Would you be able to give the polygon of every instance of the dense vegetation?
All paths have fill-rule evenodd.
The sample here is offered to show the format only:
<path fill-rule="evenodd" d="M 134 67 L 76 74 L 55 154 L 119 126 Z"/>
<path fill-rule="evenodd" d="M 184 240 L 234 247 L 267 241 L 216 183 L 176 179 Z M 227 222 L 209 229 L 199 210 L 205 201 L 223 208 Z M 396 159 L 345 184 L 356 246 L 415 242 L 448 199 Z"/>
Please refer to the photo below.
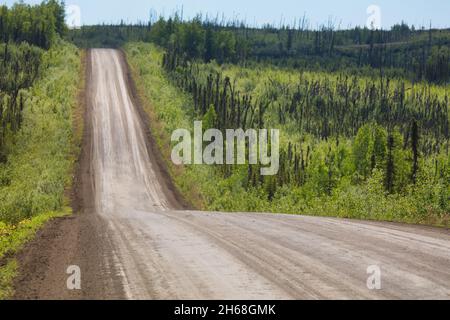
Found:
<path fill-rule="evenodd" d="M 0 6 L 0 162 L 6 162 L 5 142 L 9 134 L 15 134 L 20 128 L 22 121 L 22 114 L 24 107 L 24 90 L 29 89 L 38 77 L 41 70 L 43 52 L 51 47 L 66 31 L 64 20 L 65 16 L 63 4 L 54 0 L 50 0 L 39 5 L 31 6 L 20 2 L 9 8 L 5 6 Z"/>
<path fill-rule="evenodd" d="M 335 73 L 313 72 L 287 70 L 268 65 L 246 68 L 237 65 L 197 62 L 169 50 L 165 53 L 153 46 L 141 44 L 131 44 L 126 47 L 129 58 L 139 79 L 146 86 L 143 90 L 167 129 L 166 136 L 177 126 L 185 125 L 190 128 L 194 119 L 200 119 L 217 128 L 279 128 L 282 132 L 281 170 L 276 177 L 261 177 L 257 166 L 219 166 L 215 168 L 200 166 L 186 168 L 176 180 L 183 191 L 192 193 L 191 187 L 194 182 L 198 185 L 199 201 L 207 208 L 213 210 L 282 212 L 442 224 L 448 222 L 450 190 L 449 125 L 447 87 L 432 86 L 426 83 L 416 84 L 396 79 L 353 76 L 344 71 Z M 166 141 L 160 143 L 167 150 Z"/>
<path fill-rule="evenodd" d="M 79 78 L 80 58 L 76 48 L 66 43 L 59 43 L 43 54 L 43 62 L 47 67 L 41 76 L 30 89 L 22 92 L 23 98 L 22 126 L 9 140 L 7 161 L 0 165 L 0 222 L 15 223 L 49 211 L 58 211 L 65 205 L 64 190 L 68 183 L 68 177 L 73 161 L 73 134 L 72 130 L 73 118 L 73 109 L 75 105 Z"/>
<path fill-rule="evenodd" d="M 24 106 L 23 90 L 31 87 L 38 75 L 42 56 L 42 50 L 38 48 L 25 43 L 18 45 L 8 43 L 4 44 L 0 44 L 0 130 L 0 163 L 6 160 L 5 140 L 9 131 L 15 134 L 20 127 L 22 120 L 22 114 Z"/>
<path fill-rule="evenodd" d="M 5 42 L 0 44 L 0 221 L 13 224 L 42 213 L 61 209 L 64 204 L 64 189 L 68 182 L 66 178 L 73 160 L 70 155 L 72 151 L 72 110 L 76 97 L 80 59 L 76 48 L 60 39 L 65 31 L 63 3 L 52 0 L 33 6 L 20 3 L 16 4 L 9 9 L 5 6 L 0 7 L 0 39 Z"/>
<path fill-rule="evenodd" d="M 63 35 L 66 31 L 64 4 L 56 0 L 48 0 L 39 5 L 28 5 L 21 2 L 16 3 L 10 8 L 4 5 L 0 6 L 0 42 L 10 42 L 17 43 L 26 42 L 31 45 L 35 45 L 44 49 L 49 49 L 57 37 Z"/>

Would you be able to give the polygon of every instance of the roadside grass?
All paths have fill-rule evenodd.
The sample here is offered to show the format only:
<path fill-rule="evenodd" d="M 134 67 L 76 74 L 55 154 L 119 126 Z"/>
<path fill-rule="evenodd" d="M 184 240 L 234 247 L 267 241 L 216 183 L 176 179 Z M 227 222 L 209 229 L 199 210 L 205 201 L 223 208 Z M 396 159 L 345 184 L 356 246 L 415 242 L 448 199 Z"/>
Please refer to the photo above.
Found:
<path fill-rule="evenodd" d="M 0 266 L 0 300 L 4 300 L 10 297 L 14 294 L 14 290 L 12 287 L 12 283 L 17 273 L 17 261 L 14 259 L 12 259 L 7 262 L 5 266 Z"/>
<path fill-rule="evenodd" d="M 163 51 L 152 44 L 143 43 L 125 45 L 125 51 L 132 76 L 134 80 L 143 108 L 150 118 L 152 126 L 151 130 L 165 161 L 170 174 L 176 186 L 190 204 L 197 209 L 207 209 L 204 188 L 205 184 L 198 184 L 199 179 L 204 182 L 214 178 L 214 172 L 207 166 L 175 166 L 171 160 L 172 144 L 170 140 L 172 132 L 179 128 L 191 129 L 192 125 L 187 112 L 192 105 L 191 98 L 173 86 L 165 76 L 164 71 L 161 66 Z"/>
<path fill-rule="evenodd" d="M 52 212 L 39 215 L 33 218 L 21 221 L 18 225 L 7 225 L 4 223 L 0 222 L 0 300 L 6 299 L 12 296 L 14 293 L 12 285 L 13 281 L 17 274 L 18 268 L 18 263 L 14 256 L 15 254 L 19 252 L 28 241 L 32 240 L 38 231 L 48 222 L 53 219 L 63 217 L 71 214 L 71 209 L 68 207 L 59 212 Z"/>
<path fill-rule="evenodd" d="M 4 266 L 0 265 L 0 301 L 5 300 L 12 296 L 14 294 L 14 290 L 12 286 L 13 279 L 14 279 L 17 273 L 18 266 L 17 265 L 17 261 L 14 259 L 10 259 Z"/>
<path fill-rule="evenodd" d="M 13 295 L 12 283 L 18 269 L 18 263 L 14 256 L 27 242 L 34 238 L 36 232 L 51 220 L 71 214 L 68 191 L 72 187 L 74 169 L 81 145 L 82 129 L 82 110 L 79 110 L 78 95 L 84 84 L 80 79 L 83 54 L 73 45 L 61 40 L 54 47 L 45 53 L 43 73 L 30 90 L 24 92 L 26 97 L 23 124 L 19 132 L 13 136 L 8 137 L 8 158 L 6 164 L 0 164 L 0 299 L 6 299 Z"/>
<path fill-rule="evenodd" d="M 18 225 L 10 225 L 0 222 L 0 260 L 13 255 L 19 251 L 27 241 L 31 239 L 38 230 L 47 222 L 52 219 L 66 216 L 71 214 L 71 209 L 67 207 L 58 212 L 51 212 L 42 214 L 30 219 L 23 220 Z"/>

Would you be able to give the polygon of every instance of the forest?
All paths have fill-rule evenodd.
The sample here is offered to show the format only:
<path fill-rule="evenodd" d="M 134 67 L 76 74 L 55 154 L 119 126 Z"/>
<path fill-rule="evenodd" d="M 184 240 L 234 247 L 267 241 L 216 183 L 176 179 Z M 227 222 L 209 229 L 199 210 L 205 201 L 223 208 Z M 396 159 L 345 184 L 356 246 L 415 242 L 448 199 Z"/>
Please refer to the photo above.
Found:
<path fill-rule="evenodd" d="M 305 17 L 289 25 L 253 27 L 241 21 L 214 20 L 200 15 L 189 21 L 182 20 L 179 13 L 167 19 L 162 18 L 146 24 L 128 25 L 124 24 L 114 25 L 85 26 L 78 30 L 71 30 L 68 38 L 81 47 L 119 47 L 127 42 L 136 41 L 152 42 L 166 49 L 178 52 L 190 59 L 200 59 L 206 62 L 214 60 L 220 63 L 233 63 L 245 66 L 257 62 L 265 63 L 291 69 L 332 72 L 344 69 L 352 73 L 368 75 L 372 74 L 371 69 L 379 69 L 393 77 L 405 77 L 413 81 L 425 80 L 436 83 L 446 83 L 450 75 L 450 30 L 409 26 L 402 22 L 388 30 L 374 30 L 358 27 L 348 30 L 342 30 L 332 22 L 313 29 Z"/>
<path fill-rule="evenodd" d="M 50 0 L 39 5 L 33 6 L 18 2 L 10 8 L 4 5 L 0 6 L 0 135 L 0 162 L 6 162 L 6 141 L 8 134 L 17 132 L 21 125 L 24 106 L 24 90 L 29 89 L 38 77 L 42 67 L 42 59 L 44 51 L 49 49 L 54 44 L 58 37 L 62 37 L 66 30 L 64 6 L 56 0 Z"/>

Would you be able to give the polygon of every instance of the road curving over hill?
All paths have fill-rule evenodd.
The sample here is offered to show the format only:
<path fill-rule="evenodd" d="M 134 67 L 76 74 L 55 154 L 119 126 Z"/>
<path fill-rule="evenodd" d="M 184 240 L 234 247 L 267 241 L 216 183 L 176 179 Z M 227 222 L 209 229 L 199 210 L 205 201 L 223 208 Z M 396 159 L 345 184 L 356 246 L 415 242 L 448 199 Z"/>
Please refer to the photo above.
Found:
<path fill-rule="evenodd" d="M 21 275 L 16 284 L 16 298 L 29 299 L 242 299 L 450 299 L 450 234 L 448 230 L 427 227 L 300 216 L 247 213 L 217 213 L 188 210 L 168 178 L 155 145 L 150 139 L 148 125 L 133 92 L 125 59 L 120 51 L 105 49 L 90 50 L 87 86 L 86 134 L 79 175 L 77 204 L 80 212 L 73 217 L 56 221 L 43 230 L 21 255 Z M 82 290 L 68 291 L 66 285 L 66 268 L 71 265 L 79 265 L 82 276 Z M 369 266 L 378 266 L 381 271 L 381 290 L 370 290 L 367 285 Z"/>

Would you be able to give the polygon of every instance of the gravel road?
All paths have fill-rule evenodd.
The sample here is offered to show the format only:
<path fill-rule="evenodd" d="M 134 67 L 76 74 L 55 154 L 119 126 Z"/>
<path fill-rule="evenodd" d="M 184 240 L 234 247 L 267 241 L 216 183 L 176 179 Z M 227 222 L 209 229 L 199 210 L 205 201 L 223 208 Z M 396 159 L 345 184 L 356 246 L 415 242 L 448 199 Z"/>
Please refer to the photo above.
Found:
<path fill-rule="evenodd" d="M 38 239 L 29 245 L 22 255 L 22 275 L 17 284 L 17 298 L 30 299 L 64 298 L 127 299 L 430 299 L 450 299 L 450 231 L 442 229 L 395 224 L 344 220 L 301 216 L 248 213 L 211 213 L 186 210 L 163 169 L 155 147 L 149 141 L 147 123 L 137 102 L 122 53 L 116 50 L 96 49 L 88 54 L 87 104 L 85 145 L 79 179 L 80 214 L 52 224 L 39 234 Z M 65 271 L 68 265 L 79 265 L 82 272 L 82 291 L 75 292 L 67 291 Z M 367 284 L 369 266 L 378 266 L 381 271 L 381 290 L 369 290 Z"/>

